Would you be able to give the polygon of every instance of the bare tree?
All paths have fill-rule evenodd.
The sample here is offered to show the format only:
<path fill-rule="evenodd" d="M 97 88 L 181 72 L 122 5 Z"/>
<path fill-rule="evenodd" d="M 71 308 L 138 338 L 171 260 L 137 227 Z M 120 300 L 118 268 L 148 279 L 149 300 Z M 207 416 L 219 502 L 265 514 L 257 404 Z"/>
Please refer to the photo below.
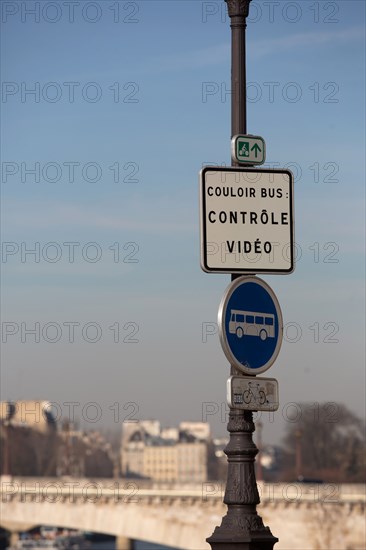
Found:
<path fill-rule="evenodd" d="M 286 454 L 285 462 L 288 478 L 300 477 L 323 479 L 325 481 L 336 481 L 365 482 L 366 476 L 365 449 L 366 451 L 365 423 L 353 413 L 344 405 L 335 403 L 302 403 L 297 406 L 296 414 L 293 418 L 289 418 L 286 435 L 284 439 Z"/>

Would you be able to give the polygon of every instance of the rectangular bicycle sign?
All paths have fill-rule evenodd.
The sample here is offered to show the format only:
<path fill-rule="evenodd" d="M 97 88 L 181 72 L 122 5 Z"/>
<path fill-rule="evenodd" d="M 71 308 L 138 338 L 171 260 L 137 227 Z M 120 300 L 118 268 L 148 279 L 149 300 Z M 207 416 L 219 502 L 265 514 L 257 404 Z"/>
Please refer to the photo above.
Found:
<path fill-rule="evenodd" d="M 231 376 L 227 382 L 227 397 L 228 405 L 232 408 L 256 411 L 276 411 L 279 406 L 279 400 L 278 383 L 276 379 L 271 378 L 267 378 L 236 376 Z"/>

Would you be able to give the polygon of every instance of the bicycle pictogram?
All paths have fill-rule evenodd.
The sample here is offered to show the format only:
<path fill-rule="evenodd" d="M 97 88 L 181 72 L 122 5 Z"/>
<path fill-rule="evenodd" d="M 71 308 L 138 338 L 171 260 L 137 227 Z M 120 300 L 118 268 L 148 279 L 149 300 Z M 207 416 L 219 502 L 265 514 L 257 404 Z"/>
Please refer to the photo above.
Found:
<path fill-rule="evenodd" d="M 243 392 L 243 399 L 246 404 L 248 404 L 252 402 L 262 405 L 267 402 L 266 394 L 265 393 L 261 388 L 259 383 L 249 382 L 248 384 L 249 388 Z"/>

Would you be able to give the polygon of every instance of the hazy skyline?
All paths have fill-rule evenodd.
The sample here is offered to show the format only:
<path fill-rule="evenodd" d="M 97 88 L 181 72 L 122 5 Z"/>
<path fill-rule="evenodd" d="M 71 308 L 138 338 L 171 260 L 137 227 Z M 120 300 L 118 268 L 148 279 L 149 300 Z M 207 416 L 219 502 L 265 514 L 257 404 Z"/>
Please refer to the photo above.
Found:
<path fill-rule="evenodd" d="M 226 435 L 226 381 L 230 371 L 216 333 L 217 309 L 230 279 L 228 275 L 206 274 L 200 268 L 198 173 L 203 165 L 230 164 L 230 31 L 225 2 L 173 1 L 104 2 L 2 2 L 2 388 L 1 399 L 44 399 L 59 403 L 65 415 L 73 401 L 80 420 L 88 403 L 96 402 L 103 416 L 96 424 L 84 418 L 85 427 L 104 425 L 118 426 L 127 419 L 157 418 L 165 426 L 178 424 L 179 420 L 209 420 L 216 435 Z M 345 0 L 334 2 L 252 2 L 247 32 L 248 132 L 266 139 L 267 167 L 289 168 L 295 175 L 295 238 L 298 258 L 294 274 L 262 276 L 278 297 L 285 323 L 284 342 L 275 364 L 264 374 L 279 380 L 280 410 L 269 419 L 264 415 L 264 441 L 277 442 L 287 418 L 298 410 L 292 403 L 341 402 L 362 417 L 365 409 L 364 324 L 364 296 L 365 3 Z"/>

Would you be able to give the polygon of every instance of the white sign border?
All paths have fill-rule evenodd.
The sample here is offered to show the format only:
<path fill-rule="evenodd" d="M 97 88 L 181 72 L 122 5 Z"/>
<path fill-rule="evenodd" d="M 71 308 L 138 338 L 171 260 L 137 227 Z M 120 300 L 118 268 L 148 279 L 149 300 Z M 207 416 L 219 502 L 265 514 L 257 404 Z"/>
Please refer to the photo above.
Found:
<path fill-rule="evenodd" d="M 295 230 L 294 215 L 294 177 L 292 172 L 287 169 L 275 169 L 239 167 L 205 166 L 200 170 L 199 179 L 200 209 L 200 262 L 201 268 L 205 273 L 240 274 L 246 274 L 250 275 L 263 274 L 280 274 L 287 275 L 293 273 L 295 269 L 295 245 L 294 234 Z M 246 173 L 255 172 L 288 174 L 290 179 L 289 191 L 290 219 L 291 228 L 290 235 L 291 243 L 289 248 L 291 252 L 290 267 L 288 270 L 280 269 L 255 269 L 254 267 L 246 269 L 240 268 L 213 268 L 208 266 L 207 261 L 207 249 L 206 242 L 207 238 L 206 217 L 206 208 L 205 179 L 205 174 L 210 171 L 223 172 L 242 172 Z"/>
<path fill-rule="evenodd" d="M 270 286 L 260 278 L 256 277 L 243 276 L 236 279 L 227 287 L 220 303 L 218 314 L 218 329 L 220 342 L 225 355 L 231 365 L 233 366 L 241 372 L 247 375 L 255 376 L 268 370 L 276 360 L 282 345 L 283 335 L 283 321 L 282 312 L 277 298 Z M 257 284 L 266 290 L 271 297 L 274 303 L 278 319 L 278 337 L 275 349 L 270 359 L 261 367 L 254 369 L 247 368 L 235 358 L 228 343 L 225 327 L 225 318 L 227 305 L 234 291 L 243 283 L 253 283 Z"/>
<path fill-rule="evenodd" d="M 230 407 L 236 409 L 242 410 L 263 411 L 268 411 L 270 412 L 277 411 L 279 407 L 279 387 L 278 380 L 273 378 L 265 378 L 249 376 L 237 375 L 231 375 L 227 381 L 227 402 Z M 264 405 L 253 405 L 244 403 L 239 405 L 233 402 L 231 398 L 233 393 L 233 386 L 235 379 L 247 381 L 256 381 L 260 384 L 261 383 L 270 382 L 274 383 L 276 389 L 276 393 L 277 401 Z"/>

